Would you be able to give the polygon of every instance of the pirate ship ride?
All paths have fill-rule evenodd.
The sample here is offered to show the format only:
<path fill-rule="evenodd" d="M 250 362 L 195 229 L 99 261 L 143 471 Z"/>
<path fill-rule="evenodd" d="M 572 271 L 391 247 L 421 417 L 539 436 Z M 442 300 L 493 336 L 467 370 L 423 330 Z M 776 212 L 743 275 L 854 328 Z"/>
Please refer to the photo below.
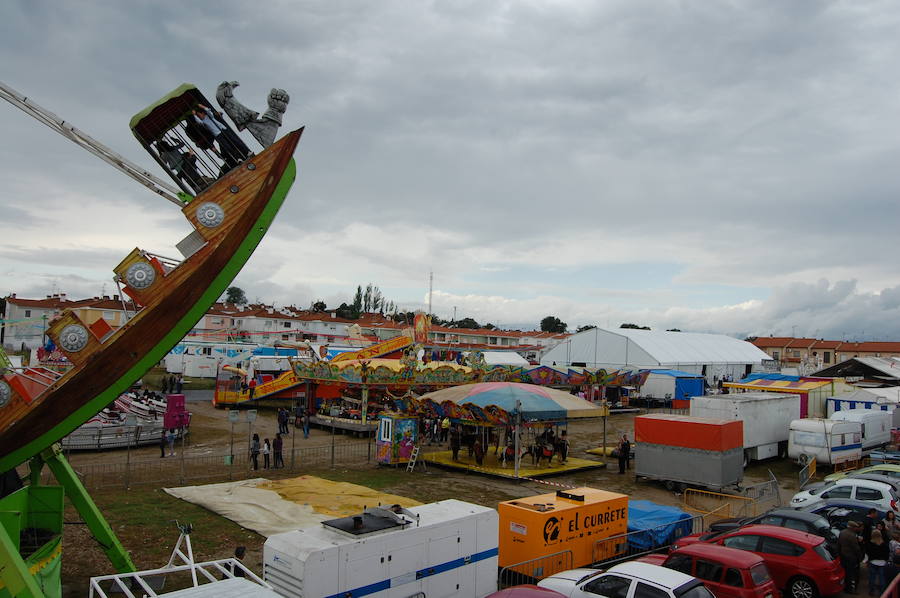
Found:
<path fill-rule="evenodd" d="M 171 259 L 135 247 L 114 270 L 116 283 L 140 307 L 126 323 L 115 331 L 102 319 L 89 324 L 70 311 L 63 312 L 48 326 L 48 335 L 75 366 L 64 374 L 33 368 L 6 372 L 0 384 L 0 472 L 16 466 L 74 430 L 121 394 L 184 337 L 233 280 L 266 233 L 296 177 L 293 155 L 303 130 L 292 131 L 254 156 L 220 116 L 213 114 L 205 97 L 192 85 L 183 85 L 134 117 L 130 126 L 136 137 L 182 189 L 178 191 L 132 164 L 129 174 L 177 205 L 194 230 L 177 246 L 184 259 Z M 3 97 L 32 114 L 39 110 L 46 124 L 61 122 L 64 134 L 95 152 L 106 153 L 115 163 L 125 160 L 85 135 L 3 85 Z M 205 118 L 213 118 L 225 131 L 215 138 L 201 122 Z M 175 159 L 162 148 L 181 152 Z"/>

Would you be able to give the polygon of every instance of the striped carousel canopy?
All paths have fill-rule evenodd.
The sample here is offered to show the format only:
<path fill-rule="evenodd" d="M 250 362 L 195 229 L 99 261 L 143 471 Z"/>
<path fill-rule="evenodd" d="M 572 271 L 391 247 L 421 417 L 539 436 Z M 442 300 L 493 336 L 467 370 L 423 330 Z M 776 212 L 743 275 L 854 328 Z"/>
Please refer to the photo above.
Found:
<path fill-rule="evenodd" d="M 537 385 L 508 382 L 488 382 L 455 386 L 423 395 L 420 400 L 429 399 L 438 405 L 450 401 L 458 405 L 472 404 L 482 408 L 494 405 L 511 414 L 520 413 L 525 420 L 535 420 L 556 421 L 571 418 L 594 417 L 601 416 L 603 411 L 599 406 L 569 393 Z"/>

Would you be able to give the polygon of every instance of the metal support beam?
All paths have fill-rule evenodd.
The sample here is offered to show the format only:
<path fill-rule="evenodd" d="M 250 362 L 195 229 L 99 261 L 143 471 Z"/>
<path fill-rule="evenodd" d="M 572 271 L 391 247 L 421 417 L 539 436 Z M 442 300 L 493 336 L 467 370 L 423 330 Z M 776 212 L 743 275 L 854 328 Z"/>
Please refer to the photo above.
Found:
<path fill-rule="evenodd" d="M 47 465 L 53 473 L 59 483 L 64 489 L 67 496 L 81 516 L 115 569 L 119 573 L 133 572 L 137 570 L 128 553 L 118 539 L 63 454 L 59 444 L 55 444 L 41 453 L 40 457 Z"/>
<path fill-rule="evenodd" d="M 2 580 L 9 595 L 19 598 L 44 598 L 45 594 L 40 588 L 9 535 L 4 527 L 0 526 L 0 580 Z"/>

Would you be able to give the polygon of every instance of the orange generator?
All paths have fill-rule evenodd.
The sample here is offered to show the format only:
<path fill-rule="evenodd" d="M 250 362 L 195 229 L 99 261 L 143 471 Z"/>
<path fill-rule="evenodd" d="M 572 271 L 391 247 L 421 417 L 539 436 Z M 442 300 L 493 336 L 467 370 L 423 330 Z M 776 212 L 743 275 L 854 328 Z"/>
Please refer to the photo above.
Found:
<path fill-rule="evenodd" d="M 626 549 L 624 538 L 621 546 L 614 547 L 599 541 L 627 532 L 628 510 L 628 495 L 583 487 L 570 490 L 502 502 L 498 506 L 500 522 L 498 567 L 508 567 L 566 551 L 572 551 L 571 567 L 579 567 L 612 557 Z M 541 570 L 546 570 L 548 574 L 561 570 L 562 563 L 555 564 L 549 558 L 547 563 L 532 563 L 522 573 L 539 578 L 545 576 Z"/>

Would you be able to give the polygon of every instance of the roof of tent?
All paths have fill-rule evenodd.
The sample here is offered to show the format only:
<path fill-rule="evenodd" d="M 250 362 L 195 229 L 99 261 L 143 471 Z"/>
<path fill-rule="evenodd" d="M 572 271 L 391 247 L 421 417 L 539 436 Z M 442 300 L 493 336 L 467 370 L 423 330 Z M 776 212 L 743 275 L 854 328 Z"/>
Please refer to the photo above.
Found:
<path fill-rule="evenodd" d="M 703 376 L 699 374 L 684 372 L 684 371 L 668 369 L 652 369 L 649 373 L 655 374 L 666 375 L 677 378 L 702 378 Z"/>
<path fill-rule="evenodd" d="M 713 334 L 629 329 L 606 329 L 594 328 L 575 334 L 546 353 L 542 359 L 542 363 L 562 363 L 583 362 L 589 366 L 593 364 L 632 365 L 643 367 L 658 365 L 729 364 L 757 364 L 770 359 L 768 355 L 750 343 L 730 336 Z"/>
<path fill-rule="evenodd" d="M 529 362 L 516 352 L 508 351 L 484 351 L 483 354 L 485 361 L 488 365 L 503 365 L 528 366 Z"/>

